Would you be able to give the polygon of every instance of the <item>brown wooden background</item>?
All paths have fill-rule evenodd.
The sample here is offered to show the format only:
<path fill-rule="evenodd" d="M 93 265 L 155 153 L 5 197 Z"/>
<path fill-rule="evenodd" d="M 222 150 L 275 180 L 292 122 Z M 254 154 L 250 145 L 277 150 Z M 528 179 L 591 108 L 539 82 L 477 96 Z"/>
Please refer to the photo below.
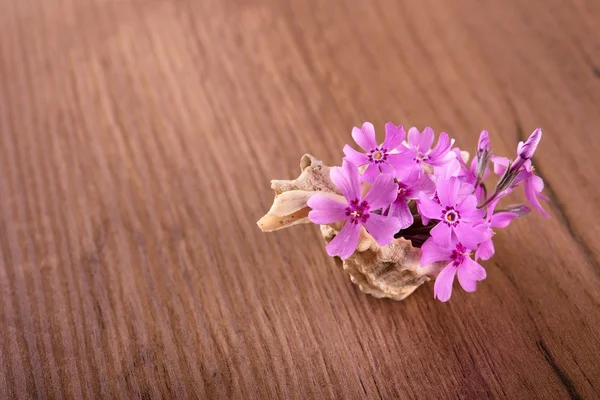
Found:
<path fill-rule="evenodd" d="M 398 398 L 600 398 L 600 210 L 598 169 L 600 165 L 600 2 L 593 0 L 497 1 L 201 0 L 0 0 L 0 398 L 241 398 L 245 399 Z M 497 235 L 497 256 L 487 264 L 488 278 L 473 295 L 456 289 L 450 304 L 436 302 L 429 284 L 402 303 L 377 300 L 361 293 L 326 255 L 317 228 L 308 225 L 269 235 L 260 233 L 255 224 L 271 204 L 270 178 L 295 178 L 301 154 L 309 152 L 329 163 L 339 163 L 352 127 L 366 120 L 374 121 L 381 134 L 387 121 L 448 131 L 465 147 L 473 146 L 482 127 L 490 130 L 496 153 L 513 154 L 517 142 L 539 125 L 546 132 L 534 163 L 548 185 L 550 221 L 534 215 Z"/>

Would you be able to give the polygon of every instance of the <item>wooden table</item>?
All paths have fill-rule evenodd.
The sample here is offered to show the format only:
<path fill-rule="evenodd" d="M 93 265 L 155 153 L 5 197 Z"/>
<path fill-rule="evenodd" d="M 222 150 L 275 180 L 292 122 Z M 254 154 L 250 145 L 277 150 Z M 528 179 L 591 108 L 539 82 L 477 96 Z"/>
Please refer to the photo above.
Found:
<path fill-rule="evenodd" d="M 600 165 L 600 2 L 592 0 L 500 1 L 201 0 L 1 0 L 0 19 L 0 399 L 38 398 L 373 399 L 493 398 L 528 399 L 600 398 L 600 210 L 599 169 Z M 401 303 L 363 295 L 326 254 L 317 227 L 306 225 L 272 234 L 261 234 L 255 224 L 272 203 L 269 180 L 296 178 L 300 156 L 308 151 L 329 164 L 339 164 L 352 127 L 371 120 L 379 130 L 389 121 L 449 132 L 464 147 L 474 146 L 481 129 L 489 129 L 496 153 L 514 155 L 516 143 L 540 125 L 545 134 L 534 163 L 546 183 L 551 220 L 533 215 L 496 235 L 497 256 L 485 265 L 489 276 L 472 295 L 456 289 L 449 304 L 434 301 L 431 283 Z"/>

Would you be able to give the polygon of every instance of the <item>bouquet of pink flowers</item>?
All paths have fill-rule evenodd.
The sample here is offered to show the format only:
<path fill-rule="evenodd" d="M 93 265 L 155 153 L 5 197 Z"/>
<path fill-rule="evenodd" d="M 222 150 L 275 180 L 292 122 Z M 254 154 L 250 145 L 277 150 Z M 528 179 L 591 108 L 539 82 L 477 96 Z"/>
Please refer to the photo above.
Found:
<path fill-rule="evenodd" d="M 380 249 L 399 239 L 418 254 L 417 277 L 418 269 L 433 265 L 439 267 L 426 269 L 428 278 L 435 279 L 434 296 L 444 302 L 450 299 L 455 276 L 466 292 L 476 291 L 477 282 L 486 278 L 486 272 L 478 261 L 490 259 L 494 253 L 493 235 L 495 229 L 508 227 L 511 221 L 528 213 L 531 207 L 547 218 L 548 214 L 542 207 L 538 199 L 549 200 L 541 193 L 545 184 L 536 174 L 531 162 L 543 132 L 537 128 L 524 143 L 520 141 L 515 160 L 492 155 L 488 132 L 482 130 L 473 160 L 468 162 L 468 153 L 461 151 L 447 133 L 441 133 L 434 147 L 434 131 L 428 127 L 421 132 L 413 127 L 406 133 L 403 127 L 389 123 L 385 125 L 385 140 L 379 145 L 372 123 L 364 123 L 362 128 L 353 128 L 352 137 L 362 151 L 358 151 L 347 144 L 343 149 L 345 156 L 340 167 L 330 167 L 327 187 L 305 187 L 303 198 L 306 207 L 295 211 L 292 222 L 308 222 L 336 228 L 326 247 L 327 254 L 346 260 L 359 252 L 369 249 L 381 253 Z M 498 202 L 513 192 L 522 183 L 529 206 L 521 204 L 499 208 Z M 499 178 L 493 189 L 489 191 L 484 182 L 490 174 L 490 162 L 493 171 Z M 364 284 L 383 285 L 363 268 Z M 368 245 L 361 244 L 366 236 L 371 240 Z M 396 262 L 407 264 L 406 258 Z M 405 296 L 385 296 L 400 299 Z"/>

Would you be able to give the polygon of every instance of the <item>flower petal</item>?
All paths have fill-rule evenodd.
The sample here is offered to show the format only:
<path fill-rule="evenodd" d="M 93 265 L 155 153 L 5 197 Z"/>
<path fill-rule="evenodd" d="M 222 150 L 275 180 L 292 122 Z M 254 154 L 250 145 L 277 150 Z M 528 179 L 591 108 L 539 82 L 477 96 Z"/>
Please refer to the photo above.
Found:
<path fill-rule="evenodd" d="M 476 260 L 480 259 L 484 260 L 488 260 L 493 256 L 495 252 L 495 248 L 492 239 L 490 239 L 481 243 L 478 248 L 475 254 L 475 258 Z"/>
<path fill-rule="evenodd" d="M 533 156 L 537 148 L 542 137 L 542 130 L 538 127 L 530 136 L 525 143 L 520 142 L 518 148 L 518 153 L 519 157 L 526 159 L 531 159 Z"/>
<path fill-rule="evenodd" d="M 540 193 L 543 191 L 544 187 L 544 183 L 542 179 L 538 176 L 532 174 L 529 178 L 530 182 L 534 188 L 536 192 Z"/>
<path fill-rule="evenodd" d="M 411 167 L 416 164 L 415 159 L 417 154 L 416 150 L 412 149 L 408 149 L 398 153 L 388 154 L 387 158 L 387 162 L 392 165 L 398 168 L 401 167 Z"/>
<path fill-rule="evenodd" d="M 443 157 L 450 151 L 451 143 L 450 139 L 447 133 L 442 132 L 438 138 L 438 142 L 428 155 L 430 160 L 435 159 L 435 160 L 439 159 Z M 453 153 L 453 159 L 457 156 Z"/>
<path fill-rule="evenodd" d="M 529 179 L 525 179 L 524 184 L 524 189 L 526 198 L 533 208 L 537 210 L 540 214 L 546 218 L 549 218 L 550 216 L 543 208 L 539 202 L 538 197 L 538 191 L 536 190 L 536 182 Z"/>
<path fill-rule="evenodd" d="M 430 149 L 433 143 L 435 134 L 432 128 L 428 126 L 423 131 L 420 136 L 419 150 L 424 153 L 428 152 Z"/>
<path fill-rule="evenodd" d="M 440 202 L 443 207 L 450 206 L 455 206 L 457 203 L 457 197 L 460 183 L 457 177 L 452 177 L 448 179 L 441 179 L 437 181 L 437 191 Z"/>
<path fill-rule="evenodd" d="M 387 163 L 382 163 L 380 164 L 379 165 L 379 169 L 382 174 L 389 174 L 393 176 L 394 175 L 396 170 L 395 169 L 393 166 Z"/>
<path fill-rule="evenodd" d="M 408 143 L 410 148 L 416 148 L 420 143 L 420 133 L 416 127 L 411 127 L 408 132 Z"/>
<path fill-rule="evenodd" d="M 397 186 L 390 175 L 381 175 L 374 179 L 373 185 L 367 194 L 364 199 L 369 205 L 372 211 L 389 206 L 397 197 Z"/>
<path fill-rule="evenodd" d="M 449 301 L 452 293 L 452 288 L 457 269 L 451 262 L 442 270 L 436 279 L 434 286 L 434 298 L 436 298 L 443 302 Z"/>
<path fill-rule="evenodd" d="M 307 204 L 312 210 L 310 211 L 308 216 L 311 221 L 316 224 L 328 224 L 347 219 L 346 210 L 347 204 L 343 204 L 327 197 L 318 194 L 313 196 L 308 200 Z"/>
<path fill-rule="evenodd" d="M 477 209 L 477 198 L 473 195 L 469 195 L 457 206 L 457 210 L 461 216 L 461 220 L 472 221 L 484 218 L 485 214 L 485 209 Z"/>
<path fill-rule="evenodd" d="M 353 254 L 356 249 L 358 242 L 361 226 L 360 224 L 354 224 L 348 221 L 336 236 L 326 247 L 327 253 L 331 256 L 338 256 L 344 260 Z"/>
<path fill-rule="evenodd" d="M 426 266 L 435 262 L 449 260 L 453 251 L 445 247 L 441 246 L 437 243 L 431 238 L 423 244 L 421 248 L 422 252 L 420 263 L 421 266 Z"/>
<path fill-rule="evenodd" d="M 475 191 L 475 195 L 478 204 L 482 204 L 485 202 L 486 198 L 486 193 L 483 187 L 484 186 L 479 185 Z"/>
<path fill-rule="evenodd" d="M 396 218 L 400 221 L 400 229 L 404 229 L 410 226 L 414 223 L 414 218 L 406 201 L 402 199 L 393 202 L 390 207 L 388 212 L 388 216 Z"/>
<path fill-rule="evenodd" d="M 468 292 L 473 292 L 476 290 L 477 282 L 482 280 L 486 278 L 486 272 L 484 268 L 479 264 L 468 257 L 465 257 L 462 263 L 458 267 L 458 278 L 459 282 L 464 290 Z"/>
<path fill-rule="evenodd" d="M 364 181 L 374 182 L 374 181 L 377 177 L 381 175 L 378 165 L 374 163 L 370 163 L 363 173 L 362 177 Z"/>
<path fill-rule="evenodd" d="M 359 167 L 368 163 L 368 159 L 367 155 L 364 154 L 357 151 L 348 145 L 345 145 L 343 151 L 346 157 L 346 159 L 358 167 Z"/>
<path fill-rule="evenodd" d="M 479 243 L 480 243 L 486 239 L 486 235 L 485 230 L 479 229 L 471 225 L 467 222 L 462 221 L 454 227 L 454 231 L 458 239 L 463 245 L 469 249 L 476 249 Z"/>
<path fill-rule="evenodd" d="M 460 183 L 457 196 L 457 202 L 460 202 L 470 195 L 474 192 L 474 185 L 470 183 L 466 182 L 460 182 Z"/>
<path fill-rule="evenodd" d="M 507 168 L 510 163 L 510 160 L 505 157 L 493 156 L 490 158 L 494 165 L 494 173 L 497 175 L 503 175 Z"/>
<path fill-rule="evenodd" d="M 440 246 L 445 247 L 449 247 L 453 244 L 452 235 L 452 228 L 444 223 L 440 222 L 430 231 L 430 233 L 434 241 L 436 241 Z"/>
<path fill-rule="evenodd" d="M 434 176 L 438 179 L 447 179 L 451 177 L 456 177 L 460 175 L 462 171 L 461 164 L 457 159 L 453 159 L 450 163 L 446 163 L 442 166 L 434 166 Z"/>
<path fill-rule="evenodd" d="M 442 218 L 442 207 L 437 203 L 428 197 L 425 193 L 421 192 L 418 196 L 419 202 L 419 213 L 428 218 L 438 220 Z"/>
<path fill-rule="evenodd" d="M 367 152 L 377 148 L 378 146 L 376 140 L 375 130 L 373 124 L 366 122 L 360 128 L 354 127 L 352 131 L 352 136 L 355 142 L 362 148 Z"/>
<path fill-rule="evenodd" d="M 390 243 L 394 240 L 394 236 L 400 229 L 400 222 L 397 218 L 375 214 L 371 213 L 364 225 L 367 230 L 373 237 L 380 246 L 384 246 Z"/>
<path fill-rule="evenodd" d="M 333 167 L 330 172 L 330 177 L 333 182 L 338 188 L 344 197 L 349 201 L 356 199 L 360 199 L 360 182 L 359 180 L 360 174 L 357 167 L 349 161 L 344 160 L 342 166 L 343 167 Z"/>
<path fill-rule="evenodd" d="M 449 152 L 438 158 L 430 158 L 425 162 L 428 164 L 432 166 L 443 166 L 451 162 L 456 159 L 456 155 L 452 152 Z"/>
<path fill-rule="evenodd" d="M 407 192 L 407 197 L 413 199 L 417 199 L 419 193 L 423 193 L 429 197 L 433 197 L 435 193 L 436 187 L 434 182 L 429 174 L 423 174 L 419 180 L 415 184 L 411 186 Z"/>
<path fill-rule="evenodd" d="M 395 149 L 399 147 L 406 136 L 406 133 L 401 125 L 397 126 L 391 122 L 387 122 L 385 126 L 385 139 L 383 143 L 382 147 L 389 151 Z"/>
<path fill-rule="evenodd" d="M 508 226 L 512 220 L 517 218 L 520 216 L 516 213 L 510 212 L 498 212 L 500 213 L 493 214 L 490 220 L 490 225 L 495 228 L 504 228 Z"/>

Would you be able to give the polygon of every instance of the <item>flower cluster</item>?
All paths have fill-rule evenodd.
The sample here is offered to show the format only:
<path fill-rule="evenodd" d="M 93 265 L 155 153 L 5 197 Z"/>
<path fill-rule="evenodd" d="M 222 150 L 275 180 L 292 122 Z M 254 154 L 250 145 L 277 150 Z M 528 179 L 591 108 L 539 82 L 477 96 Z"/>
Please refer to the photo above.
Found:
<path fill-rule="evenodd" d="M 439 261 L 445 264 L 435 281 L 434 290 L 435 297 L 444 302 L 450 299 L 455 275 L 464 291 L 475 292 L 477 283 L 486 278 L 486 271 L 477 261 L 490 259 L 495 251 L 492 239 L 495 229 L 507 227 L 513 219 L 521 217 L 531 211 L 527 205 L 516 205 L 498 209 L 498 202 L 523 183 L 526 198 L 533 209 L 548 217 L 539 200 L 549 200 L 541 193 L 544 186 L 542 179 L 535 175 L 531 160 L 541 139 L 542 131 L 537 128 L 526 141 L 518 144 L 516 159 L 512 160 L 492 155 L 488 131 L 481 132 L 476 151 L 470 163 L 467 154 L 456 147 L 447 133 L 440 133 L 436 145 L 434 131 L 428 127 L 421 132 L 414 127 L 405 132 L 404 128 L 388 122 L 385 126 L 385 138 L 382 144 L 377 143 L 374 126 L 368 122 L 352 130 L 352 138 L 363 151 L 358 151 L 347 144 L 343 149 L 345 156 L 341 167 L 332 168 L 330 177 L 345 199 L 338 201 L 316 194 L 307 202 L 310 208 L 309 219 L 316 224 L 339 224 L 341 230 L 326 247 L 328 254 L 346 259 L 356 251 L 362 229 L 367 231 L 379 245 L 384 246 L 401 237 L 411 241 L 413 246 L 422 248 L 421 267 Z M 484 182 L 490 174 L 490 161 L 493 170 L 499 179 L 493 191 L 488 192 Z"/>

